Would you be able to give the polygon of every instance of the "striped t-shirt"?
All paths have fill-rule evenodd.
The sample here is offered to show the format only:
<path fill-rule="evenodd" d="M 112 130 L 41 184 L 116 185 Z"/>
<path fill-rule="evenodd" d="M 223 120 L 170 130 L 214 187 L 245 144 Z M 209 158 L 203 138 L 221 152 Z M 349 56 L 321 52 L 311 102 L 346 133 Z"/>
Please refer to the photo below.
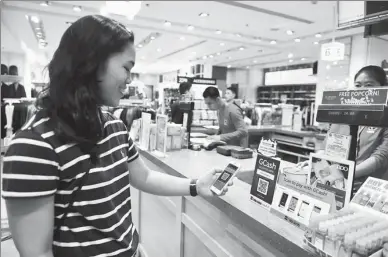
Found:
<path fill-rule="evenodd" d="M 129 257 L 134 255 L 137 249 L 139 237 L 132 221 L 131 208 L 131 198 L 129 184 L 129 172 L 127 163 L 135 160 L 139 155 L 122 121 L 115 118 L 110 114 L 104 112 L 104 138 L 98 142 L 96 151 L 98 158 L 97 164 L 93 166 L 90 161 L 90 155 L 84 153 L 74 144 L 60 144 L 58 140 L 53 140 L 56 136 L 50 125 L 51 120 L 42 111 L 38 111 L 16 135 L 11 142 L 4 158 L 3 179 L 3 190 L 2 194 L 4 198 L 30 198 L 44 196 L 55 195 L 55 227 L 59 222 L 60 218 L 68 210 L 67 216 L 57 238 L 53 238 L 53 248 L 56 253 L 55 257 L 76 257 L 91 256 L 106 257 L 110 256 L 121 257 Z M 77 192 L 72 209 L 67 208 L 72 194 L 76 189 L 87 168 L 91 170 L 81 190 Z"/>

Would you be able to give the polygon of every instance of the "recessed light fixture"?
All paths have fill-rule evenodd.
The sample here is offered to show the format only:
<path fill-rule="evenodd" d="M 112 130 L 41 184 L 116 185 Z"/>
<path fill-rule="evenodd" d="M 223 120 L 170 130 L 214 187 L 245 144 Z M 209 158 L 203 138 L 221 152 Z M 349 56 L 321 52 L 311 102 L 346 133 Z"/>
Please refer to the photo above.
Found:
<path fill-rule="evenodd" d="M 328 70 L 332 67 L 329 65 L 327 65 L 326 68 Z"/>
<path fill-rule="evenodd" d="M 335 61 L 334 60 L 333 65 L 337 65 L 338 63 L 339 62 Z"/>
<path fill-rule="evenodd" d="M 220 53 L 219 51 L 217 54 L 218 56 L 222 54 Z"/>
<path fill-rule="evenodd" d="M 249 67 L 251 66 L 246 66 L 247 69 L 251 68 Z"/>
<path fill-rule="evenodd" d="M 190 25 L 186 28 L 189 30 L 194 30 L 196 28 L 194 26 Z"/>
<path fill-rule="evenodd" d="M 291 30 L 287 30 L 286 33 L 288 35 L 293 35 L 294 33 L 295 32 Z"/>
<path fill-rule="evenodd" d="M 180 40 L 184 41 L 185 39 L 186 38 L 182 36 L 181 38 L 180 36 Z"/>
<path fill-rule="evenodd" d="M 80 6 L 73 6 L 73 11 L 77 12 L 81 12 L 82 11 L 82 7 Z"/>
<path fill-rule="evenodd" d="M 32 22 L 37 23 L 39 23 L 40 20 L 39 19 L 37 16 L 31 16 L 31 18 L 30 18 Z"/>
<path fill-rule="evenodd" d="M 301 40 L 300 38 L 295 38 L 294 41 L 298 43 L 302 41 Z"/>
<path fill-rule="evenodd" d="M 253 63 L 257 63 L 257 60 L 253 60 Z"/>
<path fill-rule="evenodd" d="M 201 58 L 204 59 L 204 60 L 208 58 L 206 55 Z"/>
<path fill-rule="evenodd" d="M 275 45 L 273 44 L 277 44 L 277 41 L 273 40 L 269 42 L 271 43 L 269 44 Z"/>
<path fill-rule="evenodd" d="M 155 36 L 151 36 L 150 38 L 151 40 L 155 40 L 156 39 Z"/>
<path fill-rule="evenodd" d="M 236 34 L 237 37 L 242 37 L 241 34 Z"/>
<path fill-rule="evenodd" d="M 316 38 L 321 38 L 323 36 L 319 33 L 318 33 L 316 34 L 315 35 Z"/>
<path fill-rule="evenodd" d="M 294 60 L 290 59 L 289 62 L 292 63 L 293 61 Z"/>
<path fill-rule="evenodd" d="M 292 52 L 291 54 L 290 52 L 288 55 L 288 58 L 292 58 L 293 56 Z"/>
<path fill-rule="evenodd" d="M 43 1 L 45 2 L 41 2 L 40 5 L 45 7 L 49 6 L 50 2 L 49 4 L 49 1 Z"/>
<path fill-rule="evenodd" d="M 232 66 L 231 65 L 227 65 L 227 68 L 231 68 Z"/>
<path fill-rule="evenodd" d="M 305 61 L 307 59 L 303 57 L 302 59 L 301 57 L 301 61 Z"/>
<path fill-rule="evenodd" d="M 224 46 L 226 44 L 222 42 L 221 41 L 220 46 Z"/>
<path fill-rule="evenodd" d="M 161 48 L 157 48 L 157 52 L 161 52 L 163 50 Z"/>
<path fill-rule="evenodd" d="M 218 30 L 214 33 L 218 34 L 222 34 L 222 31 L 220 30 Z"/>
<path fill-rule="evenodd" d="M 244 47 L 240 47 L 239 50 L 242 51 L 246 49 Z"/>
<path fill-rule="evenodd" d="M 171 26 L 171 22 L 167 21 L 165 21 L 164 24 L 166 26 Z"/>
<path fill-rule="evenodd" d="M 232 59 L 231 55 L 230 57 L 229 55 L 228 59 Z"/>
<path fill-rule="evenodd" d="M 320 43 L 316 41 L 312 44 L 317 45 Z"/>
<path fill-rule="evenodd" d="M 214 58 L 214 56 L 212 55 L 208 56 L 211 58 Z"/>
<path fill-rule="evenodd" d="M 139 44 L 138 47 L 141 48 L 144 46 L 141 44 Z"/>
<path fill-rule="evenodd" d="M 207 13 L 200 13 L 199 16 L 202 17 L 207 17 L 210 15 Z"/>

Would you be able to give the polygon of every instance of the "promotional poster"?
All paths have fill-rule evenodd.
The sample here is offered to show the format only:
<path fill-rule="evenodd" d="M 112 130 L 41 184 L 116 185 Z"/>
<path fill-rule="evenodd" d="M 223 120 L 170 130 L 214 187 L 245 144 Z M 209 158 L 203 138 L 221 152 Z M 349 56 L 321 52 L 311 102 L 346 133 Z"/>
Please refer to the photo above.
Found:
<path fill-rule="evenodd" d="M 354 161 L 342 160 L 337 158 L 331 157 L 324 155 L 314 154 L 310 154 L 310 173 L 308 177 L 308 184 L 318 188 L 324 189 L 331 192 L 335 193 L 336 203 L 336 209 L 339 210 L 346 206 L 350 201 L 351 196 L 354 173 Z"/>

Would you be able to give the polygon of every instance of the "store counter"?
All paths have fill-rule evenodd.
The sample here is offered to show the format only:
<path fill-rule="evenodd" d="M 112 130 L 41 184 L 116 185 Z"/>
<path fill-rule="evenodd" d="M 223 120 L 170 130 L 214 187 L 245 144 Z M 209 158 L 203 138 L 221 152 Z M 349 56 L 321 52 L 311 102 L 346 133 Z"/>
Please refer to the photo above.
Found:
<path fill-rule="evenodd" d="M 225 196 L 206 199 L 199 197 L 162 197 L 146 194 L 134 189 L 132 191 L 133 217 L 141 236 L 141 242 L 148 257 L 200 257 L 214 256 L 218 257 L 229 256 L 239 257 L 260 256 L 266 257 L 307 256 L 313 256 L 303 249 L 303 232 L 286 221 L 274 216 L 260 206 L 250 201 L 250 185 L 236 178 L 233 185 Z M 240 176 L 253 174 L 256 158 L 240 160 L 220 155 L 213 151 L 196 151 L 184 150 L 173 152 L 168 152 L 165 158 L 157 157 L 146 151 L 139 150 L 143 159 L 150 168 L 157 171 L 177 176 L 194 178 L 202 175 L 216 167 L 223 168 L 231 161 L 239 162 L 241 166 Z M 283 162 L 282 166 L 290 163 Z"/>

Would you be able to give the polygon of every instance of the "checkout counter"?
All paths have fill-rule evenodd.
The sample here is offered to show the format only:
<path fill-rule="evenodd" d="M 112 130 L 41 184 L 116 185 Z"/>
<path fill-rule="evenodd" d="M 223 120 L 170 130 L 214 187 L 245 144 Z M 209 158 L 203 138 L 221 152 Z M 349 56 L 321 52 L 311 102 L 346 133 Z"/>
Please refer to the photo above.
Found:
<path fill-rule="evenodd" d="M 172 257 L 177 256 L 192 257 L 229 256 L 240 257 L 261 256 L 265 257 L 312 256 L 309 252 L 303 249 L 303 231 L 284 220 L 275 216 L 265 209 L 250 200 L 250 185 L 242 180 L 251 181 L 256 159 L 255 155 L 250 159 L 239 160 L 218 154 L 216 150 L 208 151 L 193 151 L 184 149 L 167 153 L 166 157 L 158 157 L 147 151 L 138 150 L 146 164 L 153 170 L 181 177 L 198 177 L 215 167 L 223 168 L 232 160 L 241 164 L 241 170 L 233 185 L 225 196 L 206 199 L 199 197 L 162 197 L 146 194 L 135 189 L 131 189 L 134 221 L 141 236 L 141 243 L 144 250 L 145 256 Z M 291 164 L 283 160 L 280 165 L 286 166 Z"/>

